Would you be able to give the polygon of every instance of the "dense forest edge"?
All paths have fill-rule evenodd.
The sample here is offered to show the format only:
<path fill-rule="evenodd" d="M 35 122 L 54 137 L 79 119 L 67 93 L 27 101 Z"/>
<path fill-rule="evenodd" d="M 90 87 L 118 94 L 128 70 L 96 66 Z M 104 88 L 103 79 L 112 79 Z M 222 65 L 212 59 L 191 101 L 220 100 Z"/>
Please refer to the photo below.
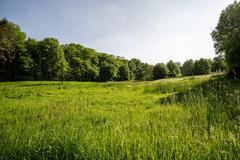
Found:
<path fill-rule="evenodd" d="M 1 77 L 1 81 L 32 80 L 62 80 L 85 81 L 110 81 L 114 80 L 118 81 L 129 80 L 149 80 L 170 77 L 193 75 L 207 74 L 211 72 L 222 71 L 226 71 L 226 64 L 223 56 L 218 56 L 212 60 L 203 58 L 197 61 L 189 60 L 182 65 L 178 62 L 173 62 L 171 59 L 167 64 L 161 63 L 155 65 L 155 66 L 142 62 L 138 59 L 134 59 L 128 60 L 124 58 L 104 53 L 98 53 L 93 49 L 85 47 L 79 44 L 72 43 L 63 45 L 60 45 L 57 39 L 53 38 L 46 38 L 40 41 L 30 38 L 26 39 L 25 33 L 21 32 L 20 27 L 4 18 L 0 22 L 2 30 L 1 40 L 4 53 L 1 57 L 1 74 L 6 76 Z"/>
<path fill-rule="evenodd" d="M 240 6 L 239 2 L 235 2 L 222 11 L 218 24 L 214 31 L 211 33 L 216 51 L 218 56 L 212 59 L 208 59 L 202 58 L 198 60 L 187 60 L 182 64 L 179 62 L 173 62 L 171 59 L 167 64 L 161 63 L 154 65 L 141 62 L 139 59 L 134 58 L 130 60 L 109 54 L 96 52 L 94 49 L 88 48 L 80 44 L 73 43 L 61 45 L 57 39 L 53 38 L 46 38 L 42 40 L 27 38 L 26 34 L 22 32 L 20 26 L 4 18 L 0 19 L 0 81 L 38 80 L 57 80 L 80 81 L 113 81 L 136 80 L 151 80 L 172 77 L 209 74 L 211 72 L 222 72 L 228 70 L 230 74 L 239 77 L 240 73 L 240 40 L 239 36 L 240 32 L 239 16 Z"/>

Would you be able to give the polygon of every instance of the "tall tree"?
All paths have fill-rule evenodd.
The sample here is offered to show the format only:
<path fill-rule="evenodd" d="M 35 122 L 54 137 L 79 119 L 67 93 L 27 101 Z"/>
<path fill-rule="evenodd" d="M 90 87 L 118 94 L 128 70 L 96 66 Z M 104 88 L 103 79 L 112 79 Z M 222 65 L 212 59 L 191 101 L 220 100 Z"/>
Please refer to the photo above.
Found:
<path fill-rule="evenodd" d="M 227 67 L 225 58 L 221 55 L 218 56 L 214 58 L 213 57 L 212 68 L 212 72 L 226 71 Z"/>
<path fill-rule="evenodd" d="M 138 59 L 134 58 L 132 59 L 128 62 L 132 64 L 132 68 L 133 66 L 135 67 L 131 69 L 133 69 L 134 78 L 137 80 L 144 80 L 144 63 L 143 63 Z"/>
<path fill-rule="evenodd" d="M 167 67 L 169 71 L 169 74 L 168 72 L 169 77 L 176 77 L 180 72 L 180 67 L 179 63 L 175 63 L 171 60 L 167 63 Z"/>
<path fill-rule="evenodd" d="M 96 81 L 99 75 L 99 68 L 94 64 L 91 63 L 93 62 L 89 60 L 85 60 L 84 63 L 85 70 L 84 79 L 82 80 L 89 81 Z"/>
<path fill-rule="evenodd" d="M 150 65 L 146 63 L 144 63 L 144 79 L 142 80 L 152 80 L 153 78 L 153 67 L 155 66 L 151 65 Z"/>
<path fill-rule="evenodd" d="M 45 38 L 44 40 L 40 41 L 39 48 L 39 53 L 41 56 L 41 67 L 40 71 L 42 79 L 45 80 L 59 80 L 63 79 L 66 72 L 67 72 L 68 66 L 68 65 L 65 59 L 63 50 L 57 39 L 51 38 Z"/>
<path fill-rule="evenodd" d="M 117 75 L 117 62 L 116 58 L 112 55 L 109 55 L 105 53 L 100 53 L 98 54 L 99 62 L 99 69 L 100 67 L 99 80 L 102 81 L 111 81 L 115 79 Z"/>
<path fill-rule="evenodd" d="M 63 46 L 66 59 L 69 64 L 70 68 L 70 71 L 68 77 L 69 80 L 92 81 L 96 81 L 99 75 L 98 62 L 98 57 L 96 53 L 93 49 L 88 48 L 84 48 L 82 45 L 78 44 L 70 43 L 72 44 L 67 44 Z"/>
<path fill-rule="evenodd" d="M 26 42 L 25 41 L 26 52 L 31 56 L 32 62 L 32 71 L 31 69 L 32 75 L 32 79 L 35 80 L 41 80 L 41 55 L 39 49 L 39 43 L 38 41 L 34 39 L 28 38 Z"/>
<path fill-rule="evenodd" d="M 132 60 L 131 59 L 128 63 L 129 68 L 130 72 L 130 79 L 133 80 L 135 79 L 136 67 L 135 62 Z"/>
<path fill-rule="evenodd" d="M 96 51 L 94 49 L 88 48 L 83 47 L 81 51 L 81 59 L 86 60 L 90 60 L 92 64 L 97 65 L 98 65 L 99 61 Z"/>
<path fill-rule="evenodd" d="M 122 81 L 126 80 L 130 80 L 130 71 L 127 63 L 122 63 L 118 69 L 118 73 L 119 77 L 118 75 L 118 80 Z"/>
<path fill-rule="evenodd" d="M 4 18 L 0 20 L 0 75 L 1 75 L 0 79 L 1 81 L 10 80 L 16 80 L 16 67 L 19 69 L 17 66 L 18 64 L 24 70 L 29 68 L 30 62 L 31 64 L 30 59 L 24 59 L 23 56 L 26 52 L 24 44 L 26 37 L 25 33 L 21 31 L 20 27 L 14 23 L 10 22 L 5 18 Z M 17 61 L 16 58 L 21 58 Z"/>
<path fill-rule="evenodd" d="M 214 41 L 214 45 L 217 54 L 224 54 L 229 68 L 236 76 L 240 77 L 240 15 L 239 17 L 240 9 L 240 2 L 235 1 L 234 3 L 229 5 L 225 10 L 223 10 L 220 16 L 219 21 L 215 29 L 211 34 Z"/>
<path fill-rule="evenodd" d="M 153 68 L 153 78 L 156 79 L 166 78 L 169 72 L 169 70 L 168 69 L 164 63 L 160 63 L 156 64 Z"/>
<path fill-rule="evenodd" d="M 194 66 L 194 74 L 196 75 L 200 75 L 209 74 L 211 71 L 211 61 L 208 59 L 201 58 L 201 59 L 195 61 Z"/>
<path fill-rule="evenodd" d="M 183 64 L 181 68 L 181 72 L 183 76 L 190 76 L 194 74 L 194 62 L 191 58 L 190 60 L 186 60 Z"/>

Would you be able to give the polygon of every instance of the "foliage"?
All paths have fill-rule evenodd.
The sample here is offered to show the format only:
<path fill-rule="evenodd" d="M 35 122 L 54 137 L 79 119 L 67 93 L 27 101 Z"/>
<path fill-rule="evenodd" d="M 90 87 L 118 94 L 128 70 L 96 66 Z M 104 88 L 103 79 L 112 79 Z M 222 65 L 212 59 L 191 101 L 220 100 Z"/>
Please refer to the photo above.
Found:
<path fill-rule="evenodd" d="M 143 69 L 144 64 L 138 59 L 135 58 L 131 59 L 129 63 L 132 63 L 132 67 L 134 67 L 130 69 L 134 69 L 132 71 L 136 80 L 143 80 L 144 78 L 144 67 Z"/>
<path fill-rule="evenodd" d="M 118 75 L 119 78 L 117 78 L 121 81 L 128 80 L 130 80 L 130 71 L 127 63 L 123 63 L 118 69 L 118 73 L 119 77 Z"/>
<path fill-rule="evenodd" d="M 224 56 L 220 55 L 218 56 L 214 58 L 213 57 L 212 70 L 213 72 L 226 71 L 227 67 L 227 66 Z"/>
<path fill-rule="evenodd" d="M 211 70 L 211 61 L 208 59 L 201 58 L 201 59 L 195 61 L 194 66 L 194 75 L 200 75 L 209 74 Z"/>
<path fill-rule="evenodd" d="M 214 41 L 214 46 L 216 50 L 216 53 L 221 54 L 223 53 L 225 55 L 226 61 L 230 70 L 233 70 L 240 78 L 240 44 L 240 15 L 239 17 L 240 9 L 240 2 L 235 1 L 234 3 L 229 5 L 225 10 L 223 10 L 220 16 L 219 21 L 215 29 L 211 34 Z"/>
<path fill-rule="evenodd" d="M 67 44 L 63 46 L 66 59 L 70 67 L 70 71 L 67 77 L 68 80 L 91 81 L 96 81 L 99 75 L 98 61 L 98 57 L 95 51 L 91 49 L 87 48 L 85 48 L 81 45 L 72 43 L 71 44 Z"/>
<path fill-rule="evenodd" d="M 99 70 L 100 68 L 99 80 L 104 82 L 105 81 L 111 81 L 115 79 L 117 75 L 118 70 L 117 69 L 117 62 L 114 56 L 113 55 L 109 55 L 105 53 L 100 53 L 98 54 L 99 62 Z"/>
<path fill-rule="evenodd" d="M 181 68 L 181 72 L 183 76 L 189 76 L 194 75 L 194 62 L 191 58 L 190 60 L 186 60 L 183 64 Z"/>
<path fill-rule="evenodd" d="M 169 72 L 169 71 L 165 64 L 163 63 L 160 63 L 156 64 L 153 68 L 153 78 L 155 79 L 159 79 L 167 77 L 167 76 Z"/>
<path fill-rule="evenodd" d="M 180 71 L 180 66 L 182 65 L 178 63 L 174 63 L 171 59 L 166 65 L 169 71 L 168 76 L 171 77 L 177 77 L 175 76 L 179 75 Z"/>
<path fill-rule="evenodd" d="M 67 72 L 68 65 L 65 59 L 63 50 L 57 39 L 51 38 L 45 38 L 45 39 L 39 42 L 39 47 L 40 61 L 40 70 L 41 78 L 44 80 L 61 80 L 66 72 Z"/>
<path fill-rule="evenodd" d="M 153 67 L 155 66 L 151 65 L 150 65 L 146 63 L 144 65 L 144 80 L 153 80 Z"/>
<path fill-rule="evenodd" d="M 24 43 L 26 37 L 25 33 L 22 32 L 19 26 L 10 22 L 5 18 L 4 18 L 0 20 L 0 76 L 0 81 L 12 80 L 16 80 L 19 70 L 23 70 L 24 72 L 28 72 L 28 70 L 31 66 L 31 63 L 28 56 L 25 52 L 25 48 Z M 18 71 L 16 72 L 15 68 L 16 69 L 17 67 Z M 26 56 L 25 58 L 22 56 Z"/>
<path fill-rule="evenodd" d="M 130 72 L 130 78 L 131 80 L 135 79 L 136 65 L 134 61 L 135 60 L 130 60 L 128 63 L 129 68 Z"/>
<path fill-rule="evenodd" d="M 171 60 L 166 64 L 158 64 L 154 66 L 140 61 L 141 60 L 135 58 L 128 60 L 122 57 L 112 55 L 105 53 L 99 53 L 94 50 L 75 43 L 71 43 L 63 45 L 60 45 L 57 39 L 53 38 L 46 38 L 42 40 L 37 40 L 30 38 L 26 39 L 25 33 L 21 32 L 20 27 L 5 19 L 1 19 L 1 23 L 0 34 L 1 38 L 0 43 L 0 72 L 1 74 L 0 81 L 19 80 L 60 80 L 83 81 L 105 81 L 144 80 L 150 80 L 168 77 L 174 77 L 182 75 L 184 76 L 204 74 L 210 73 L 211 63 L 213 66 L 212 71 L 220 70 L 224 71 L 226 67 L 222 56 L 214 58 L 213 63 L 209 60 L 201 59 L 194 62 L 192 60 L 186 61 L 182 67 L 180 62 L 174 62 Z"/>

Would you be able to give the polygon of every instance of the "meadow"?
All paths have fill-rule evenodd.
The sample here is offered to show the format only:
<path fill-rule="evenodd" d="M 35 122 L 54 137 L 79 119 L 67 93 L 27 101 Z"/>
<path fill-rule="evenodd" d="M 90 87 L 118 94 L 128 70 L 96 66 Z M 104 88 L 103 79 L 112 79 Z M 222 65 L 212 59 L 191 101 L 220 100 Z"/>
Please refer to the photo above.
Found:
<path fill-rule="evenodd" d="M 240 159 L 240 82 L 236 80 L 229 80 L 220 75 L 198 76 L 138 82 L 137 81 L 121 82 L 70 82 L 44 81 L 0 82 L 0 159 L 212 159 Z"/>

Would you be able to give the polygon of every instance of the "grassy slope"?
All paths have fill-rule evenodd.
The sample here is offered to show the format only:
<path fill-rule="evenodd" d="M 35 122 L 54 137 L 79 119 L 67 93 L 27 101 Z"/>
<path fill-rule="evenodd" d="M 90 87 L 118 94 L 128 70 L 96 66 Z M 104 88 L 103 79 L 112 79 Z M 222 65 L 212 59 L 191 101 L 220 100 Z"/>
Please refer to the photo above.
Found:
<path fill-rule="evenodd" d="M 111 82 L 105 83 L 83 82 L 64 82 L 64 86 L 57 82 L 14 82 L 0 83 L 0 159 L 22 159 L 26 158 L 33 159 L 106 159 L 170 159 L 174 158 L 179 159 L 240 159 L 240 112 L 240 101 L 240 82 L 231 82 L 210 76 L 198 76 L 183 78 L 162 80 L 150 82 Z"/>

